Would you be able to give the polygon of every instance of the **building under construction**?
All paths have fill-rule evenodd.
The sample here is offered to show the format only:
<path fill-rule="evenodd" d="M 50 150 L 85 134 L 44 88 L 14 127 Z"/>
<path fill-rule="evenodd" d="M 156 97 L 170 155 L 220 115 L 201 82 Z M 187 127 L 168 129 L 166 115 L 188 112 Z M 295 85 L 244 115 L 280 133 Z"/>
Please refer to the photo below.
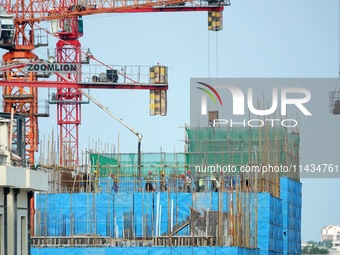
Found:
<path fill-rule="evenodd" d="M 286 128 L 276 127 L 246 128 L 186 128 L 185 152 L 177 153 L 142 153 L 140 162 L 136 153 L 127 154 L 88 152 L 80 169 L 57 168 L 41 162 L 41 170 L 49 172 L 49 192 L 37 194 L 35 201 L 35 234 L 32 240 L 32 254 L 56 254 L 62 249 L 63 254 L 109 254 L 114 253 L 128 254 L 301 254 L 301 184 L 299 180 L 299 133 Z"/>

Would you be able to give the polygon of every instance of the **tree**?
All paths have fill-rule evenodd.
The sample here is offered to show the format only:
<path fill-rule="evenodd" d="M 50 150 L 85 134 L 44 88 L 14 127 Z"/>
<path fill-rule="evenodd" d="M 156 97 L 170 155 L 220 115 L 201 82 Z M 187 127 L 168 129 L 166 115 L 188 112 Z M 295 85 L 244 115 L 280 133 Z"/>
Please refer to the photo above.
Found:
<path fill-rule="evenodd" d="M 302 248 L 302 254 L 329 254 L 329 253 L 328 249 L 324 248 L 320 248 L 318 247 L 316 242 L 312 241 L 308 241 L 306 246 Z"/>
<path fill-rule="evenodd" d="M 331 247 L 332 249 L 333 244 L 331 240 L 325 240 L 321 242 L 321 245 L 326 247 L 330 249 Z"/>

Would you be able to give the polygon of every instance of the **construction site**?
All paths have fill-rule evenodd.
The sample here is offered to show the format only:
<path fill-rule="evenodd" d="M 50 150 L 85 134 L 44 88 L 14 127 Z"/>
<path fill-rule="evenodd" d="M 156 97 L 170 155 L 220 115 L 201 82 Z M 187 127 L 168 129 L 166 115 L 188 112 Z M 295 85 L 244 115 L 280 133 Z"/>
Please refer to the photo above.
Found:
<path fill-rule="evenodd" d="M 191 251 L 202 255 L 208 252 L 241 254 L 301 254 L 300 240 L 301 198 L 301 185 L 299 181 L 299 173 L 278 171 L 276 173 L 260 171 L 261 166 L 272 165 L 288 166 L 298 164 L 299 158 L 299 134 L 280 128 L 247 129 L 241 128 L 237 129 L 213 128 L 186 128 L 187 153 L 142 153 L 140 166 L 137 154 L 88 153 L 88 163 L 78 175 L 74 175 L 74 171 L 65 169 L 45 169 L 49 174 L 49 193 L 38 194 L 36 205 L 36 231 L 32 241 L 33 251 L 55 247 L 73 247 L 72 253 L 80 252 L 84 247 L 106 247 L 116 247 L 123 250 L 125 254 L 154 252 L 168 253 L 174 248 L 180 255 Z M 211 171 L 203 170 L 204 166 L 230 164 L 236 167 L 235 172 L 217 169 Z M 246 173 L 239 170 L 243 166 L 258 166 L 260 170 Z M 147 182 L 151 183 L 152 189 L 147 189 Z M 84 173 L 92 174 L 84 178 Z M 93 253 L 100 252 L 92 248 Z"/>
<path fill-rule="evenodd" d="M 200 254 L 284 254 L 301 254 L 301 186 L 298 172 L 261 172 L 261 166 L 272 165 L 291 166 L 299 163 L 299 133 L 280 128 L 242 129 L 209 128 L 186 128 L 186 141 L 187 153 L 142 153 L 140 164 L 136 153 L 126 154 L 89 152 L 86 163 L 80 167 L 78 171 L 65 167 L 54 167 L 43 161 L 39 170 L 48 173 L 48 192 L 36 194 L 35 199 L 34 235 L 31 239 L 32 254 L 57 254 L 61 249 L 68 254 L 98 254 L 102 252 L 123 252 L 123 254 L 152 254 L 177 252 L 179 254 L 195 253 Z M 240 172 L 242 166 L 258 167 L 259 171 Z M 224 166 L 229 164 L 235 166 L 235 170 L 219 169 L 217 165 Z M 207 171 L 206 166 L 216 165 L 215 169 Z M 151 183 L 151 188 L 147 189 L 147 183 Z"/>
<path fill-rule="evenodd" d="M 299 171 L 295 167 L 300 165 L 300 136 L 298 128 L 265 125 L 261 127 L 213 127 L 208 123 L 200 127 L 185 125 L 183 139 L 183 152 L 146 152 L 141 149 L 142 136 L 86 91 L 93 89 L 149 90 L 150 116 L 167 116 L 168 67 L 162 65 L 144 66 L 108 65 L 95 58 L 89 49 L 82 49 L 79 39 L 83 34 L 83 16 L 107 13 L 156 12 L 208 12 L 207 28 L 211 31 L 217 32 L 223 29 L 222 12 L 231 4 L 228 0 L 188 1 L 179 0 L 125 1 L 21 1 L 14 0 L 0 2 L 1 14 L 0 47 L 8 52 L 3 55 L 0 73 L 4 109 L 1 117 L 8 129 L 2 132 L 3 164 L 16 168 L 30 169 L 31 173 L 42 173 L 41 181 L 46 177 L 46 186 L 14 184 L 8 178 L 0 184 L 3 189 L 0 193 L 0 254 L 44 254 L 243 254 L 256 255 L 301 254 L 301 221 L 302 191 Z M 81 123 L 81 104 L 93 103 L 134 135 L 138 141 L 138 150 L 130 153 L 115 152 L 106 140 L 104 150 L 100 141 L 95 142 L 83 151 L 79 149 L 80 139 L 78 129 Z M 39 137 L 38 119 L 50 116 L 38 102 L 38 92 L 39 88 L 54 88 L 56 92 L 49 92 L 47 104 L 57 105 L 58 140 L 53 132 L 50 139 L 42 141 Z M 39 47 L 48 46 L 47 36 L 54 36 L 58 41 L 54 52 L 49 52 L 48 59 L 41 59 L 32 51 Z M 23 193 L 28 194 L 23 203 L 27 208 L 23 210 L 20 206 L 19 197 Z M 10 214 L 21 216 L 21 222 L 7 223 L 11 219 Z M 51 32 L 44 28 L 39 22 L 51 21 Z M 13 198 L 13 210 L 8 203 Z"/>

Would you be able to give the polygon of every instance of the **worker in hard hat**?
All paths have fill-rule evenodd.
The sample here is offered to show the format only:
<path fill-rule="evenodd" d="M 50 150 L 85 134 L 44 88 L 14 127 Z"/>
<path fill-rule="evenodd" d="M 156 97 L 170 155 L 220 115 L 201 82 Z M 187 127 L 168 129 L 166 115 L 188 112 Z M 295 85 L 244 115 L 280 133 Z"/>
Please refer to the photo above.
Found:
<path fill-rule="evenodd" d="M 97 177 L 96 179 L 97 175 L 97 171 L 95 170 L 92 175 L 91 178 L 91 192 L 96 192 L 96 183 Z"/>
<path fill-rule="evenodd" d="M 210 180 L 211 182 L 211 187 L 212 191 L 217 192 L 218 192 L 220 187 L 220 183 L 216 178 L 214 174 L 211 174 Z"/>
<path fill-rule="evenodd" d="M 181 175 L 183 182 L 184 192 L 186 192 L 190 193 L 191 191 L 191 185 L 192 181 L 190 176 L 188 173 L 187 175 L 183 174 Z"/>
<path fill-rule="evenodd" d="M 111 191 L 113 190 L 114 192 L 118 192 L 118 187 L 119 189 L 118 185 L 118 181 L 117 176 L 113 173 L 112 172 L 111 177 L 113 181 L 113 183 Z"/>
<path fill-rule="evenodd" d="M 154 191 L 153 184 L 153 176 L 151 171 L 149 171 L 147 176 L 145 178 L 146 182 L 145 189 L 147 192 L 151 192 Z"/>
<path fill-rule="evenodd" d="M 194 180 L 194 183 L 196 188 L 196 192 L 200 192 L 204 191 L 205 185 L 205 180 L 201 173 L 199 172 L 200 173 L 196 173 Z"/>
<path fill-rule="evenodd" d="M 160 191 L 163 192 L 167 191 L 167 187 L 165 175 L 163 170 L 160 176 Z"/>
<path fill-rule="evenodd" d="M 191 193 L 189 192 L 191 192 L 192 180 L 191 172 L 190 168 L 187 172 L 186 178 L 187 186 L 187 192 Z"/>

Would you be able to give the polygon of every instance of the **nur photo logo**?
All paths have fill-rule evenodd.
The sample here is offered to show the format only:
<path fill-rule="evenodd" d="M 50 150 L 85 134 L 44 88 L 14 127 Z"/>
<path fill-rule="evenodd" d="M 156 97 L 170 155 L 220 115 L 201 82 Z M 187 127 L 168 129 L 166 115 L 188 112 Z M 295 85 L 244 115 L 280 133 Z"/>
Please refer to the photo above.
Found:
<path fill-rule="evenodd" d="M 222 106 L 222 102 L 221 98 L 219 94 L 213 86 L 212 88 L 212 86 L 202 82 L 196 82 L 199 84 L 206 87 L 207 88 L 198 87 L 196 88 L 205 92 L 205 94 L 202 94 L 201 97 L 201 114 L 203 115 L 207 115 L 207 96 L 208 94 L 216 106 L 217 104 L 217 102 L 216 97 L 218 100 L 220 105 Z"/>
<path fill-rule="evenodd" d="M 196 81 L 195 84 L 200 84 L 195 88 L 203 91 L 197 99 L 197 92 L 195 101 L 200 103 L 200 116 L 206 116 L 209 111 L 208 102 L 209 98 L 214 105 L 219 107 L 218 112 L 229 112 L 222 117 L 209 121 L 214 127 L 224 125 L 230 126 L 259 127 L 266 125 L 274 126 L 278 124 L 285 127 L 296 127 L 298 123 L 297 119 L 287 118 L 289 109 L 299 114 L 306 116 L 312 116 L 312 114 L 308 109 L 308 103 L 311 99 L 311 93 L 308 89 L 301 87 L 290 87 L 286 86 L 278 87 L 275 80 L 271 86 L 262 86 L 260 90 L 256 85 L 252 86 L 241 86 L 235 85 L 231 82 L 225 83 L 221 82 L 213 85 L 200 81 Z M 261 93 L 266 94 L 266 99 L 261 99 Z M 230 111 L 235 118 L 230 118 Z M 259 97 L 261 102 L 259 106 Z M 241 116 L 245 119 L 240 119 Z"/>

